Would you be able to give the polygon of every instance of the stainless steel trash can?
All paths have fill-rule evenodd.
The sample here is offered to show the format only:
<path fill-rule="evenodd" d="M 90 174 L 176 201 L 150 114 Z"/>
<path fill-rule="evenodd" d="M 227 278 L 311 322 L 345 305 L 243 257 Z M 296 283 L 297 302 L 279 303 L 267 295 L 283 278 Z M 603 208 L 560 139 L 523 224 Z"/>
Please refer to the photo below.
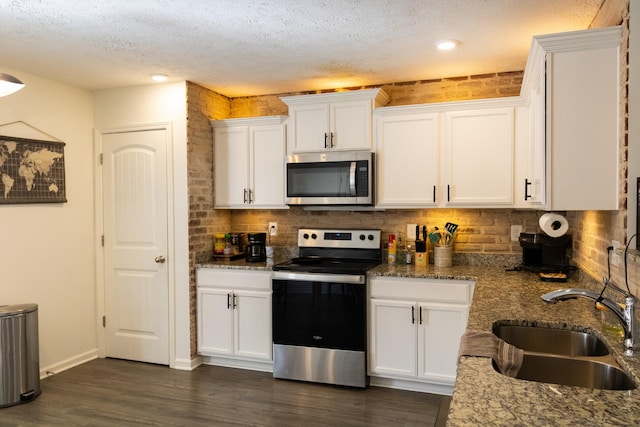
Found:
<path fill-rule="evenodd" d="M 40 395 L 39 358 L 38 323 L 38 304 L 0 305 L 0 408 L 30 401 Z"/>

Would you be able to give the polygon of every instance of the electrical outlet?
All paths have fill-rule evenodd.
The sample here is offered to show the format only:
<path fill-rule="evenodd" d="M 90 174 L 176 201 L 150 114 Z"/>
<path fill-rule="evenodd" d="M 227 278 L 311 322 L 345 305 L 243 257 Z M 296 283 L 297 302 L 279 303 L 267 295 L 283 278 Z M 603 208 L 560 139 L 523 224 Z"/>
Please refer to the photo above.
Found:
<path fill-rule="evenodd" d="M 415 230 L 417 225 L 418 224 L 407 224 L 406 233 L 406 240 L 409 241 L 414 241 L 416 236 Z"/>
<path fill-rule="evenodd" d="M 268 231 L 269 235 L 272 236 L 277 236 L 277 222 L 269 222 Z"/>
<path fill-rule="evenodd" d="M 616 251 L 621 248 L 621 244 L 619 241 L 613 240 L 612 239 L 612 243 L 613 251 L 611 251 L 611 256 L 610 261 L 611 259 L 611 265 L 615 266 L 619 266 L 620 264 L 621 258 L 618 252 Z"/>
<path fill-rule="evenodd" d="M 519 241 L 519 237 L 523 230 L 523 226 L 521 225 L 511 225 L 511 242 L 515 242 Z"/>

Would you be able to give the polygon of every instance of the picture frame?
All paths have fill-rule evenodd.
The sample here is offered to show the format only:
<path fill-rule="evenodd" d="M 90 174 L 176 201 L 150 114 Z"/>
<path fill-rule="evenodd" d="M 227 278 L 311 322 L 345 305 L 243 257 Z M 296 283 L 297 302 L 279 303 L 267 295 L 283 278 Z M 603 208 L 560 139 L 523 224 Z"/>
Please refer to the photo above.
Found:
<path fill-rule="evenodd" d="M 62 203 L 67 202 L 66 196 L 65 163 L 64 151 L 65 143 L 0 135 L 0 205 L 6 204 L 49 203 Z"/>

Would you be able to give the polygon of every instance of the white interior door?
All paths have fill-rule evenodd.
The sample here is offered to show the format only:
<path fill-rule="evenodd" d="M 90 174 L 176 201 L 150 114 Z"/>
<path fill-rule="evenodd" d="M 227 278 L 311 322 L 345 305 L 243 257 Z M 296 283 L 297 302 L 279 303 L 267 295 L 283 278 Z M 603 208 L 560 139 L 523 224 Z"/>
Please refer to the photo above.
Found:
<path fill-rule="evenodd" d="M 148 130 L 104 134 L 102 138 L 103 150 L 104 245 L 105 267 L 105 313 L 106 319 L 105 348 L 106 356 L 169 365 L 169 345 L 168 274 L 166 261 L 168 236 L 166 151 L 167 150 L 167 129 Z"/>

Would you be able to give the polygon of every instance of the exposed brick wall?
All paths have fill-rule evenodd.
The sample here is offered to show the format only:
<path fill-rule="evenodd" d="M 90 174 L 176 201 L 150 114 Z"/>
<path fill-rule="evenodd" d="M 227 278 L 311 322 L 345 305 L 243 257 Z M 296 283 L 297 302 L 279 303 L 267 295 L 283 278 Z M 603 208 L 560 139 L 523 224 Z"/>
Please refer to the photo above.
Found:
<path fill-rule="evenodd" d="M 518 96 L 522 82 L 523 71 L 508 72 L 417 81 L 384 84 L 374 87 L 380 87 L 391 97 L 388 106 L 479 99 Z M 288 108 L 278 97 L 314 93 L 321 93 L 317 92 L 293 92 L 284 94 L 233 98 L 231 102 L 230 117 L 234 118 L 273 115 L 288 115 Z M 363 89 L 371 88 L 375 86 L 352 88 L 353 89 Z"/>
<path fill-rule="evenodd" d="M 223 229 L 229 229 L 231 222 L 229 210 L 213 210 L 213 156 L 212 133 L 210 122 L 212 118 L 218 119 L 227 117 L 229 113 L 229 102 L 227 98 L 192 83 L 188 82 L 186 106 L 187 110 L 187 146 L 189 209 L 189 254 L 190 276 L 191 346 L 191 356 L 195 358 L 197 349 L 196 344 L 197 335 L 196 324 L 196 306 L 195 265 L 199 259 L 210 259 L 213 249 L 213 241 L 212 236 L 215 230 Z"/>
<path fill-rule="evenodd" d="M 375 211 L 361 212 L 325 211 L 306 211 L 298 206 L 287 210 L 242 210 L 234 211 L 232 217 L 233 229 L 240 232 L 267 231 L 268 221 L 278 221 L 278 235 L 271 238 L 271 245 L 278 247 L 291 247 L 297 245 L 297 229 L 304 227 L 320 227 L 373 228 L 382 230 L 384 240 L 389 233 L 401 233 L 406 240 L 406 224 L 414 223 L 428 226 L 431 230 L 435 225 L 442 229 L 447 221 L 459 224 L 458 235 L 454 248 L 456 252 L 491 253 L 521 253 L 519 242 L 510 242 L 510 224 L 522 224 L 525 231 L 533 232 L 537 231 L 538 212 L 534 211 L 503 209 L 422 209 Z"/>

